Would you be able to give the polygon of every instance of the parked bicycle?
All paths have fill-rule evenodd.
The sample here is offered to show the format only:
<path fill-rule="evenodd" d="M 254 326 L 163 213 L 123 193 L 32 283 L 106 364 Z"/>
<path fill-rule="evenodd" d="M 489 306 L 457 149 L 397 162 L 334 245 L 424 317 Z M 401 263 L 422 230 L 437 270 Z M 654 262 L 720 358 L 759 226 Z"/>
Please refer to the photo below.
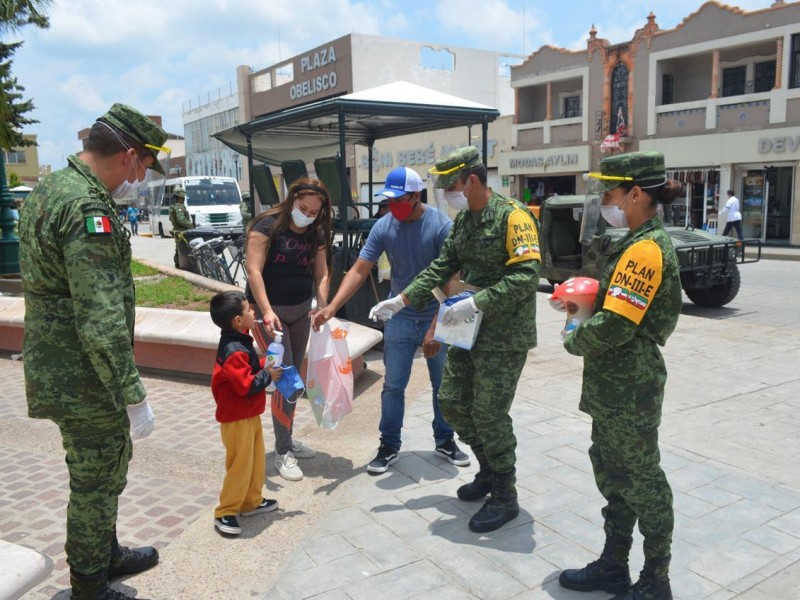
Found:
<path fill-rule="evenodd" d="M 244 252 L 244 238 L 233 240 L 217 237 L 207 240 L 196 238 L 189 242 L 190 250 L 189 255 L 194 264 L 196 272 L 208 278 L 238 286 L 243 288 L 247 280 L 246 266 Z"/>

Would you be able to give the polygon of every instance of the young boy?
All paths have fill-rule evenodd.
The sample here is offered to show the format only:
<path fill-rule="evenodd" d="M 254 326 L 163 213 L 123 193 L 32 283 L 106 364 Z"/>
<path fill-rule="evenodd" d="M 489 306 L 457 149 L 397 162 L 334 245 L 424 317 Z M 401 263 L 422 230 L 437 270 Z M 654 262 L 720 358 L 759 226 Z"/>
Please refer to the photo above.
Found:
<path fill-rule="evenodd" d="M 246 333 L 255 326 L 254 313 L 242 291 L 225 291 L 214 296 L 210 303 L 210 314 L 213 322 L 222 329 L 211 384 L 212 392 L 217 405 L 216 418 L 220 423 L 221 437 L 226 450 L 226 474 L 220 494 L 220 501 L 215 511 L 215 528 L 223 534 L 238 535 L 242 532 L 236 515 L 248 516 L 272 511 L 278 508 L 277 500 L 263 498 L 262 491 L 265 480 L 265 453 L 261 417 L 266 405 L 265 387 L 273 380 L 278 381 L 282 374 L 281 368 L 265 370 L 263 358 L 259 358 L 254 348 L 252 337 Z"/>

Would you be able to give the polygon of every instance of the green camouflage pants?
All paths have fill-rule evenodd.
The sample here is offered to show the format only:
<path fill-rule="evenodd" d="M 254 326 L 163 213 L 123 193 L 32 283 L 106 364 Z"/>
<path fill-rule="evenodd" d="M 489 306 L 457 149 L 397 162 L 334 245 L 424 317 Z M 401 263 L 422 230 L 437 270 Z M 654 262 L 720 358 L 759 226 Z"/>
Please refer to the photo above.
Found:
<path fill-rule="evenodd" d="M 462 441 L 472 447 L 483 447 L 489 465 L 494 472 L 504 473 L 510 471 L 515 465 L 516 440 L 509 411 L 514 398 L 517 384 L 527 357 L 527 352 L 482 352 L 478 350 L 468 351 L 450 346 L 448 352 L 439 397 L 442 414 L 457 433 Z"/>
<path fill-rule="evenodd" d="M 118 499 L 125 487 L 129 461 L 132 456 L 132 445 L 129 433 L 129 422 L 127 413 L 123 412 L 103 423 L 86 423 L 82 421 L 58 422 L 62 437 L 70 479 L 70 497 L 67 509 L 67 528 L 65 549 L 69 566 L 74 571 L 83 575 L 94 575 L 108 570 L 113 537 L 117 519 Z"/>
<path fill-rule="evenodd" d="M 595 420 L 592 427 L 592 445 L 589 450 L 597 487 L 608 503 L 602 511 L 606 536 L 630 537 L 638 518 L 639 529 L 644 538 L 644 555 L 646 559 L 669 557 L 674 521 L 671 488 L 661 467 L 657 427 L 640 428 L 632 427 L 623 427 L 619 421 L 606 423 Z"/>

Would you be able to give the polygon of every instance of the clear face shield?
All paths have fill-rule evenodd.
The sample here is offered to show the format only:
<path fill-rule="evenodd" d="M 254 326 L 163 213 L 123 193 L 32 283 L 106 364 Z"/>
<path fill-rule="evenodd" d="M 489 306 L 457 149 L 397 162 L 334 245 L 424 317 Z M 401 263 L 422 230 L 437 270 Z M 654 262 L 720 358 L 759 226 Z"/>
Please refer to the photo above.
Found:
<path fill-rule="evenodd" d="M 453 186 L 458 180 L 465 165 L 459 164 L 450 169 L 439 171 L 434 168 L 430 169 L 429 174 L 430 195 L 433 199 L 434 205 L 441 213 L 449 215 L 452 219 L 459 212 L 467 208 L 467 201 L 464 195 L 464 190 L 456 191 L 447 191 L 446 188 Z"/>
<path fill-rule="evenodd" d="M 582 221 L 579 240 L 582 245 L 589 245 L 596 234 L 601 217 L 601 208 L 603 196 L 609 188 L 608 183 L 615 182 L 621 183 L 625 181 L 632 181 L 633 177 L 611 176 L 604 175 L 594 172 L 584 174 L 584 180 L 587 182 Z"/>
<path fill-rule="evenodd" d="M 141 200 L 140 206 L 146 206 L 150 215 L 157 214 L 164 200 L 164 193 L 166 176 L 151 168 L 146 170 L 145 180 L 140 183 L 138 192 Z M 169 175 L 170 169 L 171 149 L 167 147 L 163 147 L 145 144 L 146 148 L 156 153 L 158 159 L 165 173 Z"/>

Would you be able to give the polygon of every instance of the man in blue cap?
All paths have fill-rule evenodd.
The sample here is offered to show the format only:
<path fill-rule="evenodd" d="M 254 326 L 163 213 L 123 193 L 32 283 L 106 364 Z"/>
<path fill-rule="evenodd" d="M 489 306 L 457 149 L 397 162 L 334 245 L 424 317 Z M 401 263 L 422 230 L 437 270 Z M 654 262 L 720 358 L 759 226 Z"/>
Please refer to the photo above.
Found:
<path fill-rule="evenodd" d="M 397 294 L 439 254 L 452 224 L 448 216 L 421 202 L 422 180 L 415 171 L 407 167 L 398 167 L 387 175 L 384 188 L 377 194 L 388 198 L 389 214 L 379 219 L 372 229 L 354 266 L 347 272 L 333 300 L 315 315 L 312 324 L 317 329 L 344 305 L 371 275 L 371 270 L 385 250 L 391 265 L 391 294 Z M 446 353 L 433 337 L 438 303 L 432 300 L 418 310 L 409 306 L 384 326 L 384 352 L 385 376 L 381 399 L 380 444 L 376 457 L 368 464 L 368 473 L 382 474 L 398 459 L 404 415 L 405 395 L 416 350 L 422 345 L 433 390 L 433 433 L 435 441 L 435 452 L 457 466 L 469 466 L 470 459 L 455 443 L 453 430 L 442 417 L 438 399 Z"/>

